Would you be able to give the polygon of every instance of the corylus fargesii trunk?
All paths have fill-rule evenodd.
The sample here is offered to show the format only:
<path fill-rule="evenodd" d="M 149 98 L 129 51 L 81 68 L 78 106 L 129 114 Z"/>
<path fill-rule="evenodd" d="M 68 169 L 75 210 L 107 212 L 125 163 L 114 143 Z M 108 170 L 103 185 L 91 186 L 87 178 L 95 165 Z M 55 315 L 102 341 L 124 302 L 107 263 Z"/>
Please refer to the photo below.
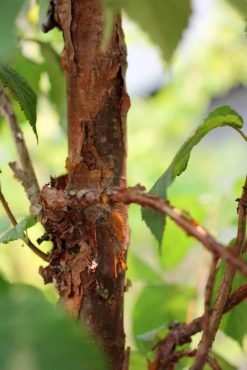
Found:
<path fill-rule="evenodd" d="M 126 116 L 129 106 L 129 99 L 125 91 L 126 52 L 121 24 L 121 16 L 117 16 L 114 24 L 112 37 L 106 49 L 102 49 L 102 39 L 104 23 L 100 0 L 56 0 L 54 20 L 63 32 L 65 45 L 61 58 L 67 86 L 68 126 L 68 158 L 66 163 L 67 175 L 59 178 L 51 184 L 42 188 L 41 201 L 43 209 L 42 222 L 54 246 L 50 256 L 49 266 L 40 270 L 46 282 L 55 281 L 62 302 L 72 316 L 83 319 L 110 359 L 112 370 L 122 369 L 124 357 L 123 300 L 128 239 L 127 210 L 124 204 L 110 204 L 102 198 L 101 202 L 94 204 L 89 201 L 99 192 L 113 186 L 125 186 L 126 182 L 125 172 L 126 150 Z"/>

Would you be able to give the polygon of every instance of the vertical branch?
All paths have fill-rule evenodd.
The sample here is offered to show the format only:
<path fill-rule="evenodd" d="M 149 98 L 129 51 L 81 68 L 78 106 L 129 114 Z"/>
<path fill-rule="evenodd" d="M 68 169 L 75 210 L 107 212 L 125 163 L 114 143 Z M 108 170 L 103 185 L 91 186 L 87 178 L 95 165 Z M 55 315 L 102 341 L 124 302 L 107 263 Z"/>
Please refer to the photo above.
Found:
<path fill-rule="evenodd" d="M 199 345 L 198 351 L 196 356 L 195 363 L 192 365 L 191 370 L 198 370 L 202 369 L 207 360 L 208 354 L 212 346 L 216 334 L 226 305 L 231 291 L 232 283 L 234 278 L 235 272 L 231 265 L 228 265 L 215 302 L 213 309 L 213 311 L 208 324 L 207 330 L 203 332 L 202 340 Z M 236 242 L 232 250 L 232 254 L 236 256 L 240 256 L 243 250 L 245 240 L 246 232 L 246 217 L 247 195 L 247 177 L 244 184 L 242 196 L 239 201 L 238 210 L 238 229 Z"/>
<path fill-rule="evenodd" d="M 212 257 L 212 258 L 209 275 L 208 278 L 205 289 L 205 297 L 204 310 L 206 315 L 208 315 L 210 310 L 212 294 L 213 290 L 216 273 L 217 269 L 218 257 L 217 258 L 214 254 Z"/>
<path fill-rule="evenodd" d="M 106 191 L 110 186 L 125 187 L 126 177 L 126 116 L 129 106 L 129 99 L 125 89 L 126 52 L 120 14 L 116 16 L 111 39 L 106 49 L 102 51 L 102 41 L 104 26 L 104 20 L 100 0 L 55 0 L 54 21 L 64 33 L 64 48 L 61 58 L 61 63 L 64 70 L 67 88 L 68 124 L 68 158 L 66 164 L 68 175 L 58 179 L 49 187 L 45 186 L 41 193 L 42 214 L 41 221 L 54 244 L 50 257 L 50 266 L 40 270 L 46 282 L 55 281 L 61 301 L 71 316 L 84 320 L 88 328 L 100 344 L 110 360 L 112 370 L 121 370 L 126 364 L 127 358 L 124 353 L 125 339 L 123 324 L 123 302 L 128 241 L 127 206 L 119 202 L 108 204 L 102 199 L 96 204 L 90 204 L 90 200 L 98 190 Z M 69 207 L 60 207 L 69 197 L 74 199 L 84 193 L 89 202 L 79 208 L 73 200 Z"/>
<path fill-rule="evenodd" d="M 28 151 L 26 145 L 23 135 L 22 131 L 18 123 L 10 101 L 6 94 L 5 94 L 4 90 L 0 85 L 0 112 L 6 119 L 9 124 L 12 135 L 16 148 L 19 159 L 21 165 L 21 169 L 15 162 L 11 164 L 11 167 L 14 172 L 17 179 L 21 181 L 27 195 L 32 206 L 35 206 L 37 203 L 40 191 L 38 183 Z"/>
<path fill-rule="evenodd" d="M 13 226 L 16 226 L 17 224 L 17 222 L 10 208 L 9 207 L 9 206 L 2 192 L 1 187 L 0 188 L 0 201 L 10 221 Z"/>

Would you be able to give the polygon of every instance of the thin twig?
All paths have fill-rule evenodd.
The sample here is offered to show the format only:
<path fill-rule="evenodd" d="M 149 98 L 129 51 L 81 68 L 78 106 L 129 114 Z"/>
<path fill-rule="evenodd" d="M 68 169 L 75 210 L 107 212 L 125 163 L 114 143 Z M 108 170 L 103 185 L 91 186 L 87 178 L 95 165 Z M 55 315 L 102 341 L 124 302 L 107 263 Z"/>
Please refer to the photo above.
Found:
<path fill-rule="evenodd" d="M 18 224 L 16 219 L 13 214 L 0 188 L 0 201 L 10 221 L 13 226 L 15 226 Z M 45 253 L 38 249 L 31 241 L 28 237 L 29 236 L 25 235 L 25 242 L 32 251 L 41 258 L 45 261 L 49 262 L 49 256 Z"/>
<path fill-rule="evenodd" d="M 232 283 L 235 274 L 235 270 L 231 264 L 229 264 L 226 269 L 226 271 L 217 296 L 213 310 L 209 321 L 207 330 L 203 334 L 201 341 L 199 345 L 198 350 L 195 361 L 190 370 L 198 370 L 202 369 L 207 359 L 208 354 L 212 346 L 216 334 L 226 305 L 231 291 Z M 238 210 L 238 229 L 236 241 L 231 253 L 235 256 L 239 256 L 242 254 L 243 246 L 245 241 L 246 233 L 246 217 L 247 195 L 247 178 L 246 176 L 245 184 L 243 188 L 243 192 L 241 197 L 239 201 Z"/>
<path fill-rule="evenodd" d="M 127 347 L 125 351 L 123 364 L 122 369 L 123 370 L 128 370 L 129 368 L 130 351 L 130 347 Z"/>
<path fill-rule="evenodd" d="M 224 313 L 227 312 L 228 312 L 236 306 L 243 302 L 243 301 L 247 299 L 247 284 L 242 284 L 237 290 L 232 293 L 231 294 L 228 301 L 226 305 L 225 304 Z"/>
<path fill-rule="evenodd" d="M 43 252 L 34 245 L 28 237 L 27 236 L 27 240 L 25 241 L 29 248 L 38 256 L 42 259 L 47 262 L 49 262 L 49 256 L 45 253 Z"/>
<path fill-rule="evenodd" d="M 135 203 L 145 207 L 150 208 L 162 214 L 167 215 L 171 219 L 190 236 L 192 236 L 200 242 L 212 253 L 219 258 L 221 258 L 227 262 L 233 269 L 238 271 L 247 277 L 247 265 L 237 256 L 233 254 L 222 244 L 215 239 L 206 229 L 201 226 L 186 213 L 181 211 L 178 209 L 171 206 L 167 201 L 163 200 L 152 194 L 143 193 L 143 188 L 134 187 L 136 188 L 125 188 L 117 190 L 110 195 L 113 202 L 122 202 L 126 204 Z"/>
<path fill-rule="evenodd" d="M 23 171 L 23 177 L 25 177 L 25 182 L 22 181 L 22 184 L 32 206 L 34 206 L 37 204 L 40 191 L 36 175 L 34 171 L 32 163 L 26 145 L 23 134 L 14 112 L 10 101 L 8 97 L 5 93 L 3 88 L 0 85 L 0 113 L 4 116 L 6 120 L 9 124 L 14 141 L 21 166 L 21 170 Z M 20 178 L 16 175 L 17 179 Z"/>
<path fill-rule="evenodd" d="M 0 201 L 10 221 L 13 226 L 16 226 L 17 224 L 17 222 L 10 208 L 9 207 L 9 206 L 2 192 L 1 187 L 0 188 Z"/>
<path fill-rule="evenodd" d="M 205 289 L 205 290 L 204 312 L 203 329 L 204 333 L 206 333 L 209 329 L 209 323 L 211 315 L 211 302 L 216 273 L 217 272 L 217 268 L 218 258 L 214 255 L 212 255 L 212 260 L 209 274 Z"/>
<path fill-rule="evenodd" d="M 247 140 L 247 135 L 245 135 L 245 133 L 241 130 L 235 127 L 233 128 L 243 137 L 246 142 Z"/>
<path fill-rule="evenodd" d="M 205 289 L 205 300 L 204 307 L 205 313 L 208 312 L 209 312 L 211 304 L 211 299 L 213 291 L 214 283 L 217 270 L 217 268 L 218 258 L 214 255 L 213 254 L 212 258 L 209 275 L 208 278 Z"/>

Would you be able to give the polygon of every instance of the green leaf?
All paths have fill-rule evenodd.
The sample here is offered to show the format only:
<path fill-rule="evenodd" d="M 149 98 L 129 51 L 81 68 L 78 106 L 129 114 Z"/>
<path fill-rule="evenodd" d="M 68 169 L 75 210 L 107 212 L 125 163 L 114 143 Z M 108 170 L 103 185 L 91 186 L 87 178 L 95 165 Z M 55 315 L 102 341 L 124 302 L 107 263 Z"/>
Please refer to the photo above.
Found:
<path fill-rule="evenodd" d="M 25 231 L 29 228 L 33 226 L 37 223 L 37 221 L 32 215 L 29 216 L 21 221 L 14 227 L 5 233 L 0 239 L 0 243 L 8 244 L 8 243 L 12 241 L 22 239 L 20 240 L 25 240 Z"/>
<path fill-rule="evenodd" d="M 134 0 L 103 0 L 106 17 L 106 33 L 109 34 L 116 9 L 120 6 L 126 11 L 129 17 L 139 24 L 141 28 L 149 34 L 153 42 L 157 44 L 161 49 L 166 60 L 170 60 L 174 50 L 178 45 L 182 37 L 184 31 L 188 24 L 189 18 L 191 14 L 191 6 L 189 0 L 140 0 L 132 1 Z"/>
<path fill-rule="evenodd" d="M 38 140 L 37 134 L 36 127 L 36 111 L 37 99 L 36 95 L 25 79 L 20 75 L 11 67 L 5 64 L 0 62 L 0 80 L 3 85 L 8 88 L 13 96 L 18 102 L 25 115 L 31 126 L 35 134 Z"/>
<path fill-rule="evenodd" d="M 136 335 L 136 340 L 138 340 L 139 345 L 141 342 L 141 347 L 143 347 L 143 346 L 147 348 L 147 350 L 150 350 L 155 347 L 155 345 L 159 340 L 165 336 L 168 330 L 169 325 L 167 322 L 159 327 L 140 335 Z"/>
<path fill-rule="evenodd" d="M 26 0 L 8 0 L 6 1 L 1 1 L 0 24 L 0 58 L 6 60 L 8 55 L 16 46 L 17 39 L 16 34 L 15 20 Z"/>
<path fill-rule="evenodd" d="M 189 160 L 191 152 L 193 149 L 209 132 L 218 127 L 228 126 L 239 129 L 243 127 L 243 118 L 234 110 L 228 106 L 221 106 L 212 111 L 199 127 L 195 130 L 178 151 L 170 165 L 163 175 L 159 178 L 150 191 L 163 199 L 167 199 L 167 189 L 172 184 L 176 177 L 186 170 Z M 142 209 L 142 216 L 147 225 L 157 240 L 161 245 L 165 224 L 165 217 L 149 209 Z"/>
<path fill-rule="evenodd" d="M 136 340 L 139 349 L 144 352 L 148 352 L 151 348 L 144 343 L 143 339 L 143 335 L 153 331 L 157 332 L 157 328 L 167 326 L 175 321 L 185 322 L 186 318 L 189 298 L 193 298 L 193 290 L 184 287 L 173 285 L 148 285 L 142 291 L 135 305 L 133 313 L 133 330 Z"/>
<path fill-rule="evenodd" d="M 1 370 L 15 370 L 19 369 L 32 370 L 66 370 L 70 369 L 77 370 L 85 369 L 96 370 L 105 370 L 109 368 L 106 364 L 102 354 L 87 333 L 82 325 L 71 320 L 62 310 L 59 306 L 54 306 L 47 302 L 41 292 L 36 289 L 31 287 L 14 285 L 5 294 L 1 295 L 0 314 L 0 348 Z"/>

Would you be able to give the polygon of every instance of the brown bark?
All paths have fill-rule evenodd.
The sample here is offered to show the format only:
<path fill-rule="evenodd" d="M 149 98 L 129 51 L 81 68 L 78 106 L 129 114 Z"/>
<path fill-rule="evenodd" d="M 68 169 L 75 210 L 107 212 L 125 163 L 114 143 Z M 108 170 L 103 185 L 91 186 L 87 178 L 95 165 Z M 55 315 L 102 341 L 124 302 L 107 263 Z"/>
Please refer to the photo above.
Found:
<path fill-rule="evenodd" d="M 125 91 L 124 78 L 126 66 L 126 53 L 120 15 L 116 17 L 112 38 L 106 50 L 102 50 L 101 45 L 103 29 L 103 17 L 99 0 L 56 0 L 55 21 L 63 30 L 65 45 L 62 55 L 62 66 L 64 70 L 67 84 L 68 110 L 68 157 L 66 166 L 68 173 L 43 188 L 40 199 L 43 209 L 41 219 L 48 236 L 53 242 L 54 247 L 51 253 L 49 266 L 40 270 L 46 282 L 55 282 L 61 301 L 73 317 L 83 318 L 90 330 L 106 352 L 114 370 L 122 369 L 124 357 L 123 300 L 128 238 L 127 211 L 126 206 L 118 203 L 111 205 L 101 197 L 99 202 L 92 204 L 91 200 L 99 191 L 106 190 L 110 186 L 125 186 L 126 135 L 125 120 L 129 105 L 129 99 Z M 78 207 L 78 199 L 84 199 L 85 206 Z"/>

